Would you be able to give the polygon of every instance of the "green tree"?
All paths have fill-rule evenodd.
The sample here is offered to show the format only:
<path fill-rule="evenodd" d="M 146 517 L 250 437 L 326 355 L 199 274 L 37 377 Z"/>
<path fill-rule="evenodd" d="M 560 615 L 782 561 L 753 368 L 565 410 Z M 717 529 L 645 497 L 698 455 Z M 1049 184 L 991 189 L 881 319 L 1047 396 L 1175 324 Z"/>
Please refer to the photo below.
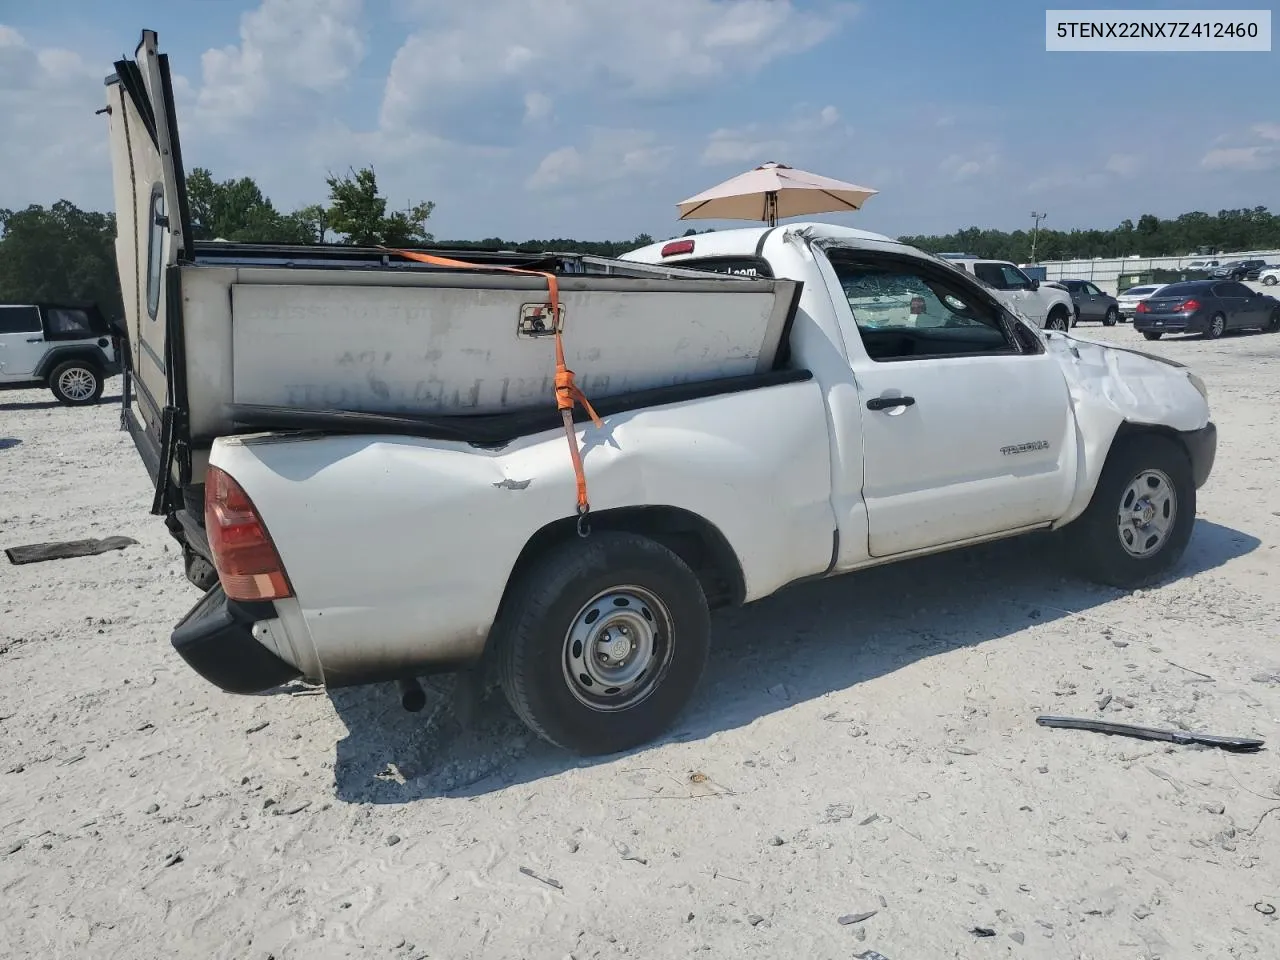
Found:
<path fill-rule="evenodd" d="M 237 180 L 215 181 L 209 169 L 196 167 L 187 176 L 188 201 L 194 237 L 198 240 L 222 239 L 239 242 L 288 242 L 299 243 L 308 242 L 304 225 L 279 213 L 252 178 L 244 177 Z"/>
<path fill-rule="evenodd" d="M 325 221 L 328 228 L 342 237 L 343 242 L 358 246 L 408 246 L 433 242 L 433 235 L 426 230 L 426 224 L 434 209 L 434 201 L 421 202 L 404 211 L 387 212 L 387 199 L 379 194 L 375 173 L 372 167 L 367 167 L 340 177 L 330 175 L 326 181 L 330 191 L 330 202 Z"/>
<path fill-rule="evenodd" d="M 114 251 L 116 229 L 114 215 L 82 210 L 67 200 L 58 200 L 50 208 L 32 204 L 22 211 L 0 210 L 0 301 L 53 301 L 64 300 L 96 302 L 106 316 L 117 319 L 124 315 Z"/>

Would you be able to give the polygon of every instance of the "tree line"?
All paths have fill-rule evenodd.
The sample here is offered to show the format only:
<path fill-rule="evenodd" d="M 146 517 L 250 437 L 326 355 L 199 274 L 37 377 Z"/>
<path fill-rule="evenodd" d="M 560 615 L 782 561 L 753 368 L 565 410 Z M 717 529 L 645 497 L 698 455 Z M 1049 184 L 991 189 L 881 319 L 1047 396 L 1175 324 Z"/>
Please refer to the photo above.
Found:
<path fill-rule="evenodd" d="M 218 181 L 208 169 L 196 167 L 186 177 L 192 229 L 197 240 L 294 244 L 336 243 L 364 246 L 435 246 L 456 249 L 500 248 L 526 252 L 557 251 L 611 257 L 654 241 L 647 233 L 620 241 L 582 241 L 566 238 L 514 242 L 497 237 L 437 244 L 427 225 L 436 205 L 428 200 L 401 210 L 390 210 L 371 166 L 326 179 L 329 201 L 288 212 L 279 211 L 251 177 Z M 0 301 L 96 301 L 110 317 L 124 315 L 114 256 L 115 214 L 82 210 L 65 199 L 48 206 L 33 205 L 21 210 L 0 209 Z M 1039 260 L 1177 256 L 1201 252 L 1280 248 L 1280 217 L 1259 205 L 1251 209 L 1221 210 L 1215 215 L 1194 211 L 1168 220 L 1147 214 L 1109 230 L 1040 230 L 1034 241 Z M 969 228 L 943 236 L 903 236 L 901 240 L 934 253 L 954 251 L 1024 263 L 1031 258 L 1032 232 Z M 699 232 L 688 228 L 684 237 Z"/>

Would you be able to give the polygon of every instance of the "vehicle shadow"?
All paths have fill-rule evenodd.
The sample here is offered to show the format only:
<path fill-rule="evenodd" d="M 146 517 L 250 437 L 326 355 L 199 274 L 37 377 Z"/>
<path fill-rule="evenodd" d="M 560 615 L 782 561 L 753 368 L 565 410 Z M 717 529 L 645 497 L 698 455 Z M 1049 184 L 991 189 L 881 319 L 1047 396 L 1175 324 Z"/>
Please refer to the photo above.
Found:
<path fill-rule="evenodd" d="M 68 406 L 56 400 L 17 402 L 0 403 L 0 412 L 9 411 L 29 411 L 60 408 Z M 102 396 L 95 405 L 113 403 L 118 404 L 122 398 L 119 394 L 115 396 Z"/>
<path fill-rule="evenodd" d="M 875 568 L 847 576 L 795 586 L 747 607 L 719 612 L 713 619 L 712 651 L 705 676 L 693 703 L 666 737 L 634 753 L 665 743 L 693 741 L 750 723 L 767 714 L 896 671 L 913 662 L 1016 633 L 1031 621 L 1049 622 L 1088 611 L 1124 593 L 1065 577 L 1051 537 L 1028 537 Z M 422 714 L 405 713 L 392 684 L 328 691 L 330 699 L 349 732 L 337 745 L 334 771 L 337 798 L 343 802 L 394 804 L 447 795 L 474 796 L 622 757 L 581 758 L 550 746 L 531 735 L 495 690 L 483 701 L 470 724 L 460 724 L 454 714 L 452 678 L 440 678 L 428 684 L 429 706 Z M 1191 544 L 1171 581 L 1202 573 L 1255 550 L 1261 542 L 1252 535 L 1198 519 Z"/>

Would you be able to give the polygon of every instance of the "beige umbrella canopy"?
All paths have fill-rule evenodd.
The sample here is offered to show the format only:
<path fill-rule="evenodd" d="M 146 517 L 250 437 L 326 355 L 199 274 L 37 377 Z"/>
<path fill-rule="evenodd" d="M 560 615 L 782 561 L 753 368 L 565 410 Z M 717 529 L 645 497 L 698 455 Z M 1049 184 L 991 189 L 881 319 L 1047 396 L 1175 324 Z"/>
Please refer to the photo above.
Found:
<path fill-rule="evenodd" d="M 778 219 L 815 214 L 857 210 L 876 190 L 825 177 L 771 161 L 726 181 L 678 204 L 681 219 L 728 219 L 765 221 L 775 226 Z"/>

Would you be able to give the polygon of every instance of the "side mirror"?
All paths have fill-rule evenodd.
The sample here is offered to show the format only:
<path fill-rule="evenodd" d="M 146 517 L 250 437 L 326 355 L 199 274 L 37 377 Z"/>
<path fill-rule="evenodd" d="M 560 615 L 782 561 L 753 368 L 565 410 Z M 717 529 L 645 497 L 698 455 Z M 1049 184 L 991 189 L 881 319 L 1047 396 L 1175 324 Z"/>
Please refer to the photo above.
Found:
<path fill-rule="evenodd" d="M 1032 278 L 1030 281 L 1029 289 L 1034 292 L 1039 290 L 1040 286 L 1040 280 Z"/>

